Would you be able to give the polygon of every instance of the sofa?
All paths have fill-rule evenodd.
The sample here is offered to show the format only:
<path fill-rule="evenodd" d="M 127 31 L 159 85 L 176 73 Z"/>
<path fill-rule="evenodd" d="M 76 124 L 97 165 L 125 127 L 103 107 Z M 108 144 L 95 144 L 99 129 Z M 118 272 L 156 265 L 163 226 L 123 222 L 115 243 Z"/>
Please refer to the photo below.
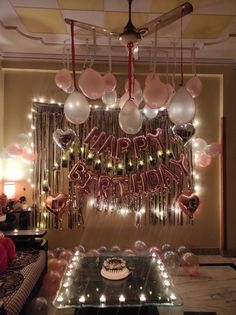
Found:
<path fill-rule="evenodd" d="M 0 315 L 10 315 L 25 314 L 24 306 L 31 296 L 33 298 L 37 288 L 40 285 L 41 279 L 46 270 L 46 251 L 38 249 L 27 249 L 25 250 L 17 250 L 15 255 L 13 259 L 9 264 L 7 270 L 0 275 Z"/>

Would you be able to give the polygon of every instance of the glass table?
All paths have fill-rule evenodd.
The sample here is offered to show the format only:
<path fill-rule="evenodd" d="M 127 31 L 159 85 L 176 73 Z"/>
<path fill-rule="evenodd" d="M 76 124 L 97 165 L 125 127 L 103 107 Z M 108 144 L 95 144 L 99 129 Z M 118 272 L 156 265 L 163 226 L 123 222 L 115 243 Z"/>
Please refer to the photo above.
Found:
<path fill-rule="evenodd" d="M 64 275 L 61 281 L 60 287 L 53 302 L 54 306 L 59 309 L 68 308 L 80 309 L 85 308 L 127 308 L 132 307 L 155 306 L 156 309 L 160 307 L 171 307 L 182 306 L 182 301 L 176 292 L 174 285 L 167 272 L 164 265 L 159 257 L 145 256 L 126 256 L 116 255 L 116 257 L 121 257 L 125 260 L 130 273 L 127 278 L 120 280 L 107 280 L 100 274 L 104 259 L 112 256 L 110 255 L 87 257 L 81 257 L 75 254 Z"/>

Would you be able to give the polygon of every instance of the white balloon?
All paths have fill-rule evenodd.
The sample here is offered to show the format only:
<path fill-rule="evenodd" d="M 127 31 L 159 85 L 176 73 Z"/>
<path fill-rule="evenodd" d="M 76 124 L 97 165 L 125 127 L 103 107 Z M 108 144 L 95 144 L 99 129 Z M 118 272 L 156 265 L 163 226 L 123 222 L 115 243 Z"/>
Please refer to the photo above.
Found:
<path fill-rule="evenodd" d="M 121 129 L 128 134 L 135 134 L 139 132 L 142 126 L 142 116 L 139 111 L 137 107 L 133 101 L 132 100 L 128 100 L 124 105 L 122 109 L 119 114 L 119 124 Z"/>
<path fill-rule="evenodd" d="M 106 105 L 109 106 L 115 104 L 117 100 L 117 94 L 115 90 L 111 91 L 107 91 L 103 94 L 102 98 L 102 102 Z"/>
<path fill-rule="evenodd" d="M 195 138 L 197 139 L 193 139 L 192 142 L 192 147 L 194 151 L 194 152 L 198 153 L 203 151 L 205 150 L 207 146 L 207 142 L 204 139 L 200 138 Z"/>
<path fill-rule="evenodd" d="M 167 109 L 170 120 L 175 124 L 178 125 L 190 123 L 193 119 L 195 115 L 196 109 L 195 103 L 192 97 L 186 89 L 185 87 L 181 86 L 176 93 Z"/>
<path fill-rule="evenodd" d="M 64 107 L 64 112 L 66 117 L 71 123 L 75 124 L 79 124 L 83 123 L 88 119 L 90 112 L 90 108 L 88 103 L 85 97 L 80 93 L 76 91 L 69 95 L 65 102 Z"/>
<path fill-rule="evenodd" d="M 21 133 L 19 134 L 18 134 L 16 138 L 16 142 L 19 146 L 23 147 L 27 145 L 29 141 L 29 136 L 27 134 Z"/>
<path fill-rule="evenodd" d="M 158 109 L 153 109 L 149 107 L 146 105 L 145 105 L 143 109 L 143 112 L 148 119 L 152 119 L 156 117 L 158 113 Z"/>

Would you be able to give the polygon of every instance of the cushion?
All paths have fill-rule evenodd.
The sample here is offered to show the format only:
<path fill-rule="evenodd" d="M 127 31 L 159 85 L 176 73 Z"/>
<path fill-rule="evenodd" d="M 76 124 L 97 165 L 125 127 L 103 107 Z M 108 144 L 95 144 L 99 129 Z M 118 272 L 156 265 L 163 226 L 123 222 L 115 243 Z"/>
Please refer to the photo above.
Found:
<path fill-rule="evenodd" d="M 7 270 L 8 264 L 8 257 L 7 252 L 4 246 L 0 243 L 0 274 L 5 272 Z"/>
<path fill-rule="evenodd" d="M 0 239 L 0 244 L 5 247 L 7 254 L 9 263 L 12 260 L 15 255 L 16 251 L 15 245 L 12 239 L 5 237 Z"/>

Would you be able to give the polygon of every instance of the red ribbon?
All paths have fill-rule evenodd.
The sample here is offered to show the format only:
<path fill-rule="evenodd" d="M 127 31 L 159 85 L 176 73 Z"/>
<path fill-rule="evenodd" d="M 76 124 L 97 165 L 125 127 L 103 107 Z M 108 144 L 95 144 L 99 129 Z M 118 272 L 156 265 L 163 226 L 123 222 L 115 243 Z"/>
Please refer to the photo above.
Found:
<path fill-rule="evenodd" d="M 132 82 L 132 62 L 133 60 L 132 55 L 133 43 L 131 42 L 129 42 L 127 46 L 128 48 L 128 72 L 129 88 L 129 99 L 131 99 Z"/>
<path fill-rule="evenodd" d="M 73 76 L 74 86 L 75 90 L 79 90 L 78 89 L 76 81 L 76 77 L 75 64 L 75 53 L 74 36 L 74 21 L 71 21 L 71 25 L 70 23 L 71 29 L 71 45 L 72 61 L 72 66 Z"/>

